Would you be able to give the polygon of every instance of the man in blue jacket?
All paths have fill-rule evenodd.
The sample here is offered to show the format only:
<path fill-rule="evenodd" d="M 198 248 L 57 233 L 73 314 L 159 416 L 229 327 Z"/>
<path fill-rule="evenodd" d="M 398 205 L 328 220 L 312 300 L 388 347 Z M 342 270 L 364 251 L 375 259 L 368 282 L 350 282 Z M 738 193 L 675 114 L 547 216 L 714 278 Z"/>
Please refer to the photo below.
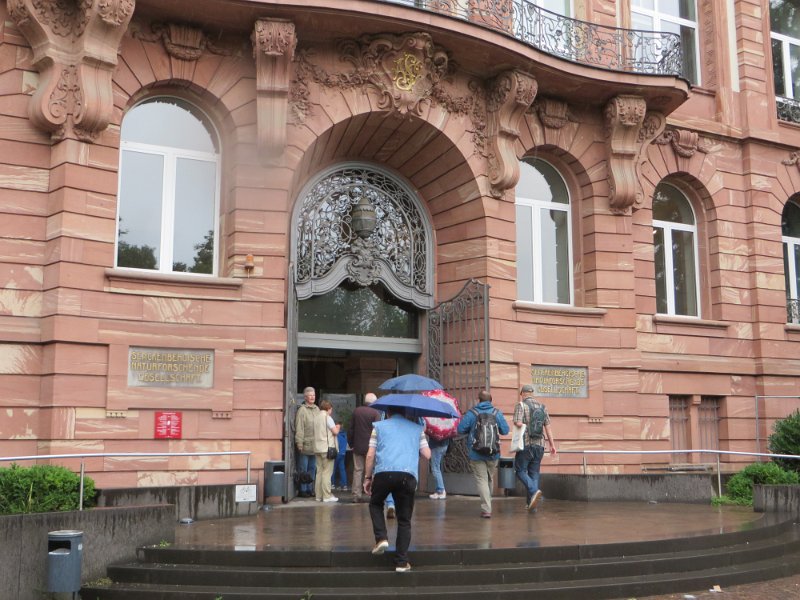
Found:
<path fill-rule="evenodd" d="M 475 451 L 476 430 L 480 420 L 486 423 L 486 419 L 480 419 L 479 415 L 486 414 L 494 415 L 497 433 L 505 435 L 510 432 L 509 426 L 502 413 L 493 407 L 491 393 L 484 389 L 478 394 L 479 403 L 464 415 L 458 427 L 458 434 L 468 434 L 467 445 L 471 469 L 476 482 L 481 503 L 481 518 L 491 518 L 491 499 L 494 475 L 500 455 L 499 443 L 496 448 L 496 452 L 486 454 Z"/>

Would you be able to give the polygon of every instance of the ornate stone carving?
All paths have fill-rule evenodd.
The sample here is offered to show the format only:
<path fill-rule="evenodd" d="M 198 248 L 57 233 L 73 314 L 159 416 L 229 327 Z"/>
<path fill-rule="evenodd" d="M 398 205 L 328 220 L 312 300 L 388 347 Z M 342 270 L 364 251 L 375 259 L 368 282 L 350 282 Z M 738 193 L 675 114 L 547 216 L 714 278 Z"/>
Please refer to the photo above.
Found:
<path fill-rule="evenodd" d="M 664 145 L 671 145 L 676 155 L 683 158 L 690 158 L 694 156 L 696 152 L 707 153 L 709 150 L 706 146 L 700 143 L 700 138 L 698 133 L 686 130 L 674 129 L 668 129 L 653 140 L 653 144 Z"/>
<path fill-rule="evenodd" d="M 235 53 L 231 50 L 215 44 L 203 30 L 185 25 L 173 23 L 154 23 L 149 26 L 149 31 L 145 31 L 142 25 L 138 23 L 133 23 L 130 28 L 132 37 L 150 42 L 162 41 L 166 52 L 174 58 L 186 61 L 197 61 L 207 51 L 213 54 L 229 56 Z"/>
<path fill-rule="evenodd" d="M 373 241 L 356 238 L 351 245 L 352 259 L 347 265 L 346 269 L 348 273 L 350 280 L 361 286 L 369 286 L 379 281 L 381 270 L 380 265 L 378 261 L 380 254 L 376 245 Z"/>
<path fill-rule="evenodd" d="M 8 0 L 9 15 L 33 48 L 33 64 L 40 74 L 39 85 L 31 100 L 29 111 L 31 120 L 37 127 L 49 132 L 54 139 L 74 136 L 85 141 L 91 141 L 108 125 L 113 107 L 111 77 L 117 62 L 119 43 L 134 10 L 135 0 Z"/>
<path fill-rule="evenodd" d="M 647 111 L 645 99 L 637 96 L 622 95 L 614 98 L 608 103 L 605 110 L 606 126 L 606 143 L 608 151 L 609 197 L 611 211 L 618 214 L 626 213 L 635 205 L 639 205 L 644 197 L 640 182 L 640 170 L 643 150 L 663 129 L 666 123 L 665 117 L 659 112 Z"/>
<path fill-rule="evenodd" d="M 257 109 L 257 134 L 261 160 L 267 163 L 276 163 L 282 158 L 287 138 L 288 101 L 292 64 L 296 42 L 295 26 L 291 21 L 278 19 L 264 19 L 256 21 L 252 38 L 256 67 Z"/>
<path fill-rule="evenodd" d="M 514 146 L 519 134 L 519 122 L 534 100 L 538 89 L 537 81 L 530 75 L 514 70 L 509 70 L 498 75 L 489 87 L 487 102 L 487 112 L 488 122 L 487 130 L 490 147 L 489 156 L 489 178 L 493 196 L 500 197 L 508 189 L 516 185 L 519 177 L 519 162 Z"/>
<path fill-rule="evenodd" d="M 431 36 L 426 33 L 409 33 L 402 35 L 365 35 L 357 40 L 349 40 L 341 43 L 340 48 L 343 60 L 351 63 L 356 71 L 367 75 L 365 83 L 380 95 L 379 108 L 397 111 L 402 114 L 408 113 L 421 114 L 421 105 L 430 98 L 434 88 L 446 73 L 448 68 L 448 54 L 442 49 L 434 45 Z"/>
<path fill-rule="evenodd" d="M 800 170 L 800 151 L 791 152 L 788 158 L 781 161 L 783 165 L 789 166 L 794 165 Z"/>
<path fill-rule="evenodd" d="M 569 105 L 565 102 L 550 98 L 538 98 L 532 106 L 544 126 L 551 129 L 561 129 L 571 120 L 571 116 L 569 112 Z"/>

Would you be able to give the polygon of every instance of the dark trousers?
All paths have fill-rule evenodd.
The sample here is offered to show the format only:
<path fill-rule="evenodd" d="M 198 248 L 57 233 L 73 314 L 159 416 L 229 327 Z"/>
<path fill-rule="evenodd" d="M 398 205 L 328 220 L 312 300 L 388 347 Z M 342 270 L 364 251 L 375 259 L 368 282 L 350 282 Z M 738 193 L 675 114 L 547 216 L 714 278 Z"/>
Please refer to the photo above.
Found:
<path fill-rule="evenodd" d="M 369 506 L 369 510 L 376 542 L 388 539 L 384 510 L 384 504 L 388 495 L 392 494 L 395 499 L 397 528 L 395 564 L 402 564 L 408 562 L 408 550 L 411 538 L 411 519 L 413 512 L 417 481 L 411 474 L 403 472 L 381 472 L 374 476 L 372 484 L 372 493 Z"/>

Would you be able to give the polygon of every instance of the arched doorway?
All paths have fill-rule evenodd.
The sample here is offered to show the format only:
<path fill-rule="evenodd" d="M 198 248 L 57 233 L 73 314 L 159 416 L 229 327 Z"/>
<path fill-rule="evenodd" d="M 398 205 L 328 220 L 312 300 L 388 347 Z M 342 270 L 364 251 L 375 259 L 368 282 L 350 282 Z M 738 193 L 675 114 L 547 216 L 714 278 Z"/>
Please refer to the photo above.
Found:
<path fill-rule="evenodd" d="M 380 167 L 363 163 L 341 163 L 318 174 L 303 189 L 293 210 L 288 319 L 285 418 L 285 455 L 288 473 L 294 473 L 293 422 L 302 388 L 315 386 L 318 398 L 327 397 L 340 407 L 343 415 L 381 382 L 394 374 L 419 371 L 423 347 L 422 328 L 425 312 L 434 306 L 433 232 L 421 201 L 401 178 Z M 294 482 L 287 476 L 287 497 L 294 497 Z"/>

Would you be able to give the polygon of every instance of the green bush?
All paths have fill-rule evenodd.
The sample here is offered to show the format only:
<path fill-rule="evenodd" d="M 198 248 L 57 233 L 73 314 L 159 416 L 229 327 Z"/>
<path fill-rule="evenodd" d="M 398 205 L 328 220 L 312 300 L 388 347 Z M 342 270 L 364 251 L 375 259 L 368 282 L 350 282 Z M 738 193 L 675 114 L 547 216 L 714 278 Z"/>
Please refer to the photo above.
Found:
<path fill-rule="evenodd" d="M 768 443 L 769 452 L 775 454 L 796 455 L 800 455 L 800 409 L 791 414 L 787 417 L 776 422 L 773 429 L 774 432 L 769 436 Z M 787 470 L 800 472 L 800 460 L 796 459 L 779 459 L 777 458 L 772 460 Z"/>
<path fill-rule="evenodd" d="M 753 484 L 778 485 L 788 485 L 800 483 L 800 475 L 793 471 L 788 471 L 774 463 L 754 463 L 746 467 L 730 479 L 726 486 L 727 495 L 721 499 L 717 499 L 713 504 L 723 504 L 728 503 L 740 505 L 753 505 Z"/>
<path fill-rule="evenodd" d="M 39 465 L 25 468 L 13 463 L 10 468 L 0 468 L 0 514 L 11 514 L 78 510 L 80 491 L 80 476 L 61 466 Z M 94 483 L 92 479 L 84 477 L 84 508 L 93 505 L 95 493 Z"/>

